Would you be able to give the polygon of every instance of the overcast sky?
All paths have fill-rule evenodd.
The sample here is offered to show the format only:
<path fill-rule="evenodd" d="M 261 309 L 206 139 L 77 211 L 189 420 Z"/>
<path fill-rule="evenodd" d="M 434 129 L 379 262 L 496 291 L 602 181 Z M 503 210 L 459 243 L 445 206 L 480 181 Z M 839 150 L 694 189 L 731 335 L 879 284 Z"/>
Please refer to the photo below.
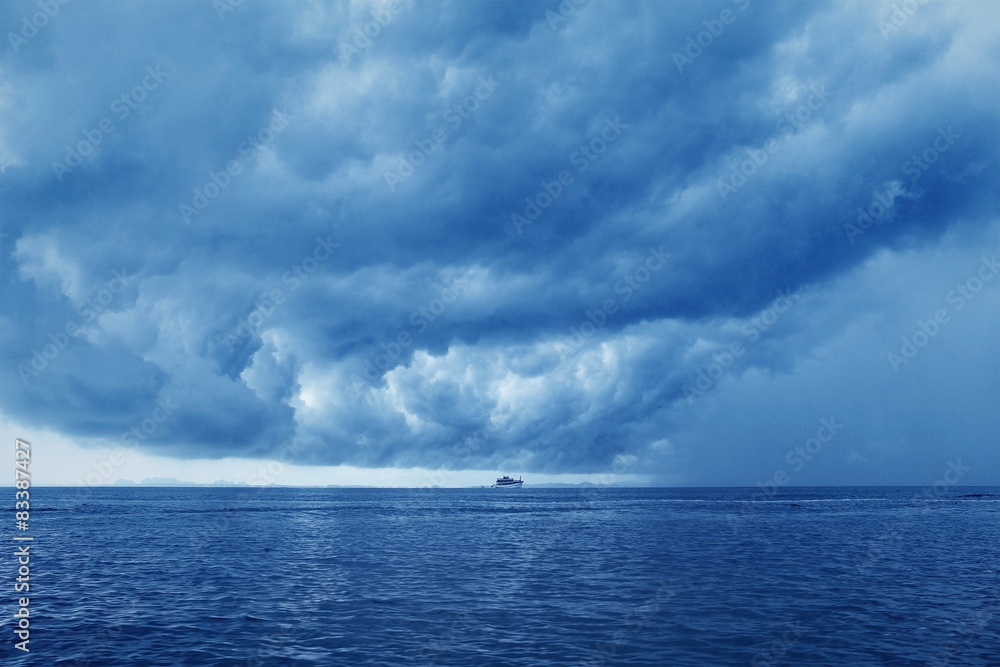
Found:
<path fill-rule="evenodd" d="M 1000 484 L 1000 420 L 998 154 L 1000 6 L 993 2 L 434 2 L 53 2 L 0 4 L 0 266 L 2 270 L 0 437 L 32 439 L 39 482 L 64 483 L 169 476 L 198 481 L 249 481 L 268 462 L 275 483 L 486 484 L 499 471 L 546 481 L 594 481 L 696 486 L 780 484 L 932 484 L 957 466 L 963 484 Z"/>

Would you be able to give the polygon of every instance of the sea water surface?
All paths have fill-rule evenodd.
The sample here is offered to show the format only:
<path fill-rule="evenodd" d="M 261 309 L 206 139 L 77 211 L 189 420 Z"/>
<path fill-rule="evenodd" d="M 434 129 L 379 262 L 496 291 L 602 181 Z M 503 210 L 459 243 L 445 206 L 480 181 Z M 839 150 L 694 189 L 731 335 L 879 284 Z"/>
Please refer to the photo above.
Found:
<path fill-rule="evenodd" d="M 64 665 L 1000 665 L 1000 488 L 953 487 L 926 494 L 923 488 L 784 488 L 771 497 L 755 489 L 531 489 L 39 488 L 31 489 L 30 655 L 14 650 L 15 576 L 13 501 L 3 527 L 0 664 Z"/>

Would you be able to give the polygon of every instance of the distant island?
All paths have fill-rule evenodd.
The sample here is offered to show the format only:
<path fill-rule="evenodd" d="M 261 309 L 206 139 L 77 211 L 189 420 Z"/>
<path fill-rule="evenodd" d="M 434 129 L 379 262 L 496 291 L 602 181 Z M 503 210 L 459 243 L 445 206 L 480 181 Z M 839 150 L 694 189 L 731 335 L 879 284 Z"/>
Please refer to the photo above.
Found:
<path fill-rule="evenodd" d="M 281 488 L 384 488 L 367 485 L 309 485 L 305 486 L 273 484 L 267 485 L 251 485 L 244 482 L 234 482 L 226 480 L 220 480 L 210 483 L 200 483 L 180 480 L 176 478 L 154 477 L 148 477 L 139 482 L 127 479 L 118 479 L 110 486 L 123 487 L 229 487 L 262 488 L 266 487 Z M 407 487 L 384 487 L 388 488 L 409 488 Z"/>
<path fill-rule="evenodd" d="M 126 479 L 119 479 L 114 482 L 113 486 L 144 486 L 167 487 L 225 487 L 248 486 L 245 482 L 237 483 L 225 480 L 220 480 L 210 483 L 198 483 L 179 480 L 175 478 L 154 477 L 144 478 L 141 482 L 137 482 Z"/>
<path fill-rule="evenodd" d="M 127 479 L 117 479 L 112 486 L 119 487 L 231 487 L 262 488 L 262 485 L 250 485 L 245 482 L 234 482 L 226 480 L 219 480 L 209 483 L 204 483 L 185 481 L 170 477 L 148 477 L 139 482 Z M 563 488 L 602 488 L 625 487 L 642 487 L 640 483 L 629 481 L 622 481 L 609 484 L 598 484 L 590 482 L 572 483 L 539 483 L 525 484 L 526 488 L 542 489 Z M 369 485 L 308 485 L 304 486 L 272 484 L 267 486 L 275 488 L 342 488 L 346 489 L 369 488 L 431 488 L 435 489 L 454 488 L 479 489 L 482 485 L 473 485 L 462 487 L 442 487 L 438 485 L 414 487 L 404 486 L 390 486 L 385 487 Z"/>

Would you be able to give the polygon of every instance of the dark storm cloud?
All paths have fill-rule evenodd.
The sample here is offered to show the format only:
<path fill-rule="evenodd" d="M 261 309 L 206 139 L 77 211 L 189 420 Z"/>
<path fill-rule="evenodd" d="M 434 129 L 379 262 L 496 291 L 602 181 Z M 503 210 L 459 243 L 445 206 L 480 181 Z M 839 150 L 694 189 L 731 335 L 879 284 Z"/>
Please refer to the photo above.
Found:
<path fill-rule="evenodd" d="M 15 53 L 9 42 L 0 64 L 3 261 L 3 411 L 20 421 L 116 439 L 166 394 L 182 407 L 146 444 L 179 456 L 273 455 L 295 440 L 304 462 L 469 467 L 508 466 L 547 471 L 640 470 L 666 481 L 721 480 L 713 460 L 736 457 L 768 473 L 767 436 L 710 443 L 708 434 L 743 424 L 752 410 L 733 398 L 771 381 L 811 388 L 823 373 L 808 364 L 822 350 L 852 369 L 877 363 L 946 285 L 927 284 L 923 302 L 885 314 L 861 353 L 840 349 L 853 327 L 894 304 L 895 291 L 859 300 L 855 287 L 894 256 L 909 257 L 900 274 L 927 273 L 914 258 L 941 246 L 957 272 L 988 245 L 996 210 L 996 93 L 992 4 L 924 5 L 895 31 L 883 28 L 892 4 L 591 2 L 583 3 L 243 3 L 221 13 L 210 3 L 68 4 Z M 878 376 L 878 399 L 892 420 L 921 420 L 899 378 Z M 875 400 L 874 389 L 843 380 L 820 392 L 818 403 L 838 403 L 848 392 L 859 415 Z M 85 323 L 83 311 L 122 268 L 131 281 Z M 952 361 L 927 356 L 926 365 L 996 360 L 976 345 L 953 342 Z M 864 460 L 868 440 L 858 418 L 840 437 Z M 50 360 L 45 349 L 72 318 L 82 329 Z M 911 428 L 898 456 L 937 451 Z M 36 3 L 5 3 L 4 26 L 19 25 Z M 828 481 L 850 479 L 850 470 L 830 464 Z M 780 315 L 774 309 L 779 293 L 797 296 Z M 760 419 L 774 423 L 784 412 L 772 405 Z M 986 453 L 985 435 L 967 445 Z"/>

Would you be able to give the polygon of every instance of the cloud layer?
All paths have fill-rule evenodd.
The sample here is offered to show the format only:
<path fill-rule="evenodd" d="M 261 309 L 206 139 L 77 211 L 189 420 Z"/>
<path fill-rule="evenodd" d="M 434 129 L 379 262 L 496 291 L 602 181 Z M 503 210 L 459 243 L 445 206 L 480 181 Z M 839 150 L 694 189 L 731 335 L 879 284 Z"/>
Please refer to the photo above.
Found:
<path fill-rule="evenodd" d="M 140 439 L 149 451 L 179 457 L 284 457 L 301 463 L 646 474 L 662 484 L 740 484 L 768 477 L 831 416 L 845 425 L 794 483 L 929 483 L 952 456 L 975 464 L 971 479 L 997 483 L 997 284 L 989 267 L 998 250 L 997 9 L 992 3 L 928 3 L 902 14 L 892 3 L 398 2 L 386 3 L 70 3 L 26 37 L 39 3 L 9 2 L 0 11 L 10 30 L 0 64 L 0 203 L 3 305 L 0 410 L 12 418 L 81 437 L 120 440 L 168 397 L 181 407 Z M 932 336 L 926 331 L 939 309 L 948 315 Z"/>

